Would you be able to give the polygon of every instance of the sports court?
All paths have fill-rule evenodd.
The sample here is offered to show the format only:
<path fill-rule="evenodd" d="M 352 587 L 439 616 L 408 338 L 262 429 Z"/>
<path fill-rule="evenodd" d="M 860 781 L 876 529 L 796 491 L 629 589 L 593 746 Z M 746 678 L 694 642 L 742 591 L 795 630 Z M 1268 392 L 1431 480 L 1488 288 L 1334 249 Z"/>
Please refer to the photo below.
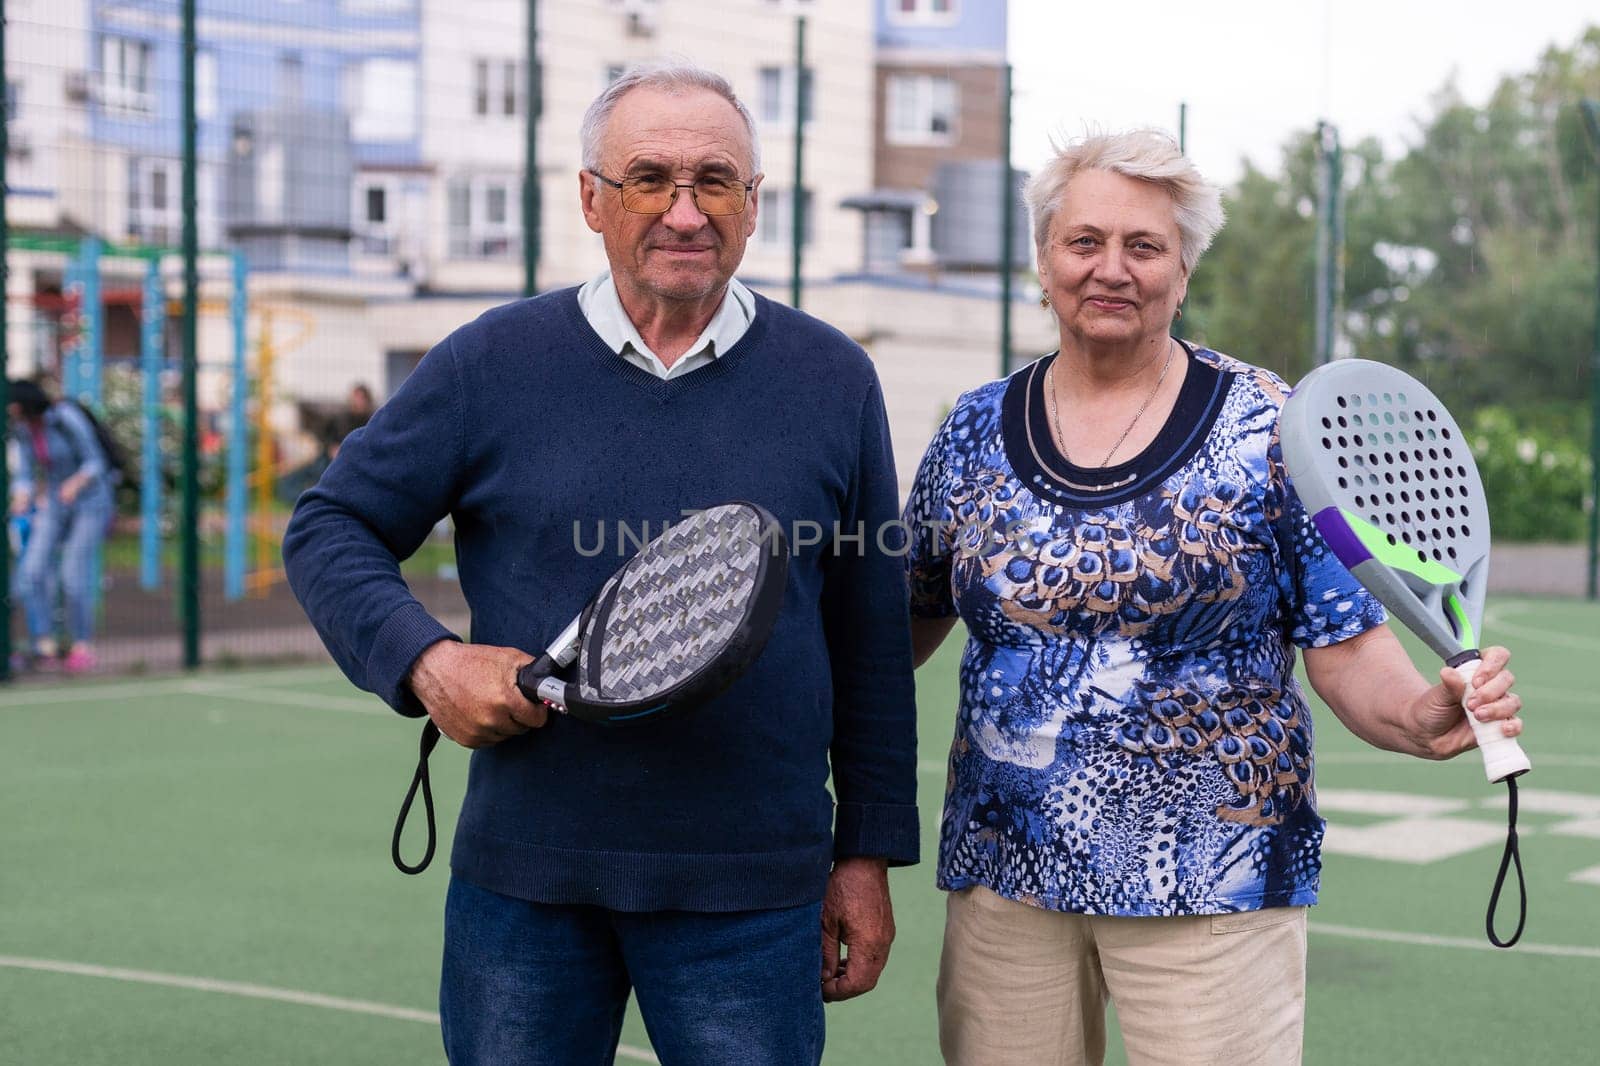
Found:
<path fill-rule="evenodd" d="M 0 1062 L 47 1066 L 327 1063 L 395 1065 L 443 1063 L 434 1016 L 445 863 L 412 880 L 389 865 L 387 836 L 415 756 L 415 730 L 324 665 L 60 687 L 17 687 L 0 694 L 8 740 L 0 757 L 6 852 L 0 871 Z M 1312 913 L 1307 1063 L 1589 1062 L 1600 1039 L 1600 735 L 1589 665 L 1600 656 L 1600 607 L 1569 600 L 1503 599 L 1490 605 L 1485 638 L 1513 646 L 1535 771 L 1523 780 L 1521 830 L 1531 905 L 1524 941 L 1508 953 L 1487 946 L 1481 920 L 1504 833 L 1504 789 L 1488 786 L 1474 757 L 1434 766 L 1366 749 L 1319 707 L 1319 793 L 1329 828 L 1322 903 Z M 883 983 L 869 996 L 829 1008 L 828 1064 L 937 1064 L 933 990 L 943 911 L 931 867 L 959 645 L 953 639 L 919 676 L 925 863 L 893 876 L 899 935 Z M 432 760 L 441 824 L 450 825 L 464 779 L 465 752 L 445 744 Z M 647 1035 L 635 1018 L 626 1026 L 618 1062 L 652 1062 Z"/>
<path fill-rule="evenodd" d="M 1488 784 L 1477 754 L 1434 765 L 1368 749 L 1319 707 L 1317 801 L 1328 822 L 1321 904 L 1312 912 L 1306 1062 L 1324 1064 L 1600 1063 L 1600 562 L 1585 575 L 1579 544 L 1600 561 L 1600 28 L 1595 0 L 1483 6 L 1461 20 L 1449 4 L 1140 5 L 1138 13 L 1044 0 L 471 0 L 0 0 L 0 390 L 0 431 L 22 418 L 0 486 L 9 503 L 21 612 L 0 635 L 0 725 L 0 1066 L 440 1066 L 437 993 L 448 860 L 407 878 L 390 863 L 390 832 L 417 759 L 418 731 L 333 668 L 285 581 L 282 541 L 294 502 L 330 467 L 361 470 L 363 451 L 399 455 L 374 412 L 442 365 L 426 355 L 463 323 L 519 297 L 608 290 L 647 231 L 625 220 L 701 208 L 717 240 L 665 253 L 719 252 L 710 293 L 740 284 L 829 325 L 870 357 L 902 493 L 960 396 L 1084 335 L 1062 297 L 1071 262 L 1050 231 L 1065 178 L 1032 223 L 1021 195 L 1066 141 L 1095 130 L 1160 129 L 1223 192 L 1228 223 L 1176 270 L 1141 222 L 1128 243 L 1172 314 L 1138 314 L 1169 352 L 1100 465 L 1103 471 L 1157 402 L 1177 335 L 1294 381 L 1352 355 L 1416 374 L 1456 416 L 1494 512 L 1496 588 L 1478 642 L 1511 645 L 1534 771 L 1519 783 L 1529 924 L 1513 951 L 1491 948 L 1482 923 L 1505 835 L 1506 789 Z M 826 377 L 817 404 L 748 392 L 701 418 L 629 417 L 618 390 L 564 432 L 544 391 L 517 403 L 514 378 L 573 345 L 541 326 L 512 374 L 485 373 L 472 396 L 516 424 L 467 419 L 414 454 L 438 458 L 456 438 L 492 449 L 527 525 L 465 490 L 417 520 L 403 574 L 417 600 L 452 632 L 488 631 L 479 575 L 520 572 L 533 517 L 612 522 L 722 499 L 747 460 L 756 499 L 791 482 L 792 461 L 755 466 L 759 444 L 804 442 L 806 460 L 835 454 L 820 434 L 849 383 Z M 918 676 L 923 863 L 892 873 L 898 938 L 879 988 L 828 1010 L 830 1066 L 937 1066 L 934 990 L 945 909 L 933 876 L 961 644 L 951 639 Z M 587 109 L 637 63 L 672 57 L 725 74 L 745 109 L 710 165 L 634 167 L 628 124 Z M 56 450 L 57 495 L 7 491 L 31 460 L 47 490 L 52 447 L 38 412 L 10 414 L 13 379 L 75 403 L 103 423 L 112 505 L 75 561 L 59 626 L 47 520 L 93 449 Z M 1392 472 L 1377 387 L 1353 424 L 1362 515 L 1378 531 L 1377 477 L 1398 476 L 1401 523 L 1422 529 L 1422 436 Z M 448 850 L 469 757 L 448 741 L 431 758 L 442 850 Z M 651 490 L 658 456 L 690 462 L 717 487 L 650 506 L 603 494 Z M 681 339 L 716 359 L 743 342 L 701 321 Z M 648 1032 L 631 1015 L 617 1061 L 655 1063 Z M 672 798 L 707 788 L 688 739 Z M 387 480 L 422 497 L 455 481 L 407 470 Z M 474 541 L 506 550 L 505 568 L 481 570 Z M 422 817 L 413 811 L 404 856 L 422 855 Z M 1108 317 L 1142 306 L 1097 290 Z M 605 807 L 604 773 L 579 783 Z M 597 853 L 608 827 L 579 820 Z M 1403 635 L 1428 676 L 1437 658 Z M 582 506 L 553 506 L 564 478 Z M 1515 881 L 1498 929 L 1516 923 Z M 837 453 L 878 452 L 875 434 Z"/>

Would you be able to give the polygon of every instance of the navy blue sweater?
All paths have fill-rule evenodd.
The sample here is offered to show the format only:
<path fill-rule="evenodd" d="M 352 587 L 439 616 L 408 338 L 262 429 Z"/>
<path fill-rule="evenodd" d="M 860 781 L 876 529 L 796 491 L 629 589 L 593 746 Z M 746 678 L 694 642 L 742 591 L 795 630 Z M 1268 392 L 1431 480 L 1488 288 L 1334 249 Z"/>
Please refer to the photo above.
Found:
<path fill-rule="evenodd" d="M 349 437 L 317 486 L 302 496 L 284 540 L 288 580 L 342 671 L 405 715 L 425 713 L 404 682 L 418 654 L 448 633 L 411 595 L 397 569 L 443 515 L 454 517 L 458 568 L 476 642 L 538 651 L 566 625 L 635 547 L 618 548 L 617 523 L 657 533 L 684 511 L 738 498 L 758 502 L 779 518 L 794 542 L 782 612 L 763 655 L 724 696 L 666 721 L 614 729 L 553 715 L 548 726 L 475 752 L 451 860 L 456 874 L 492 890 L 541 902 L 597 904 L 617 909 L 723 911 L 791 906 L 821 899 L 833 858 L 864 855 L 910 864 L 918 857 L 914 701 L 903 561 L 882 550 L 877 529 L 897 519 L 897 491 L 880 386 L 861 348 L 825 324 L 758 296 L 755 320 L 740 342 L 707 367 L 665 382 L 617 357 L 584 321 L 572 289 L 491 310 L 435 347 L 366 428 Z M 837 808 L 826 790 L 831 763 Z M 833 539 L 862 527 L 861 540 Z"/>

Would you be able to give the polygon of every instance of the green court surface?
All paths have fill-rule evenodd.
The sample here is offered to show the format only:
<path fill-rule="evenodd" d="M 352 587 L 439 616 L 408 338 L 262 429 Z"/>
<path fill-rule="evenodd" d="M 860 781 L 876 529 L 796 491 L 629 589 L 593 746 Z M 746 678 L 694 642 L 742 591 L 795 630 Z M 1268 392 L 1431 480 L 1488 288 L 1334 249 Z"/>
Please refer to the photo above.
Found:
<path fill-rule="evenodd" d="M 416 728 L 323 667 L 0 690 L 0 796 L 5 819 L 0 885 L 0 1063 L 39 1066 L 331 1063 L 394 1066 L 443 1062 L 434 1013 L 446 861 L 420 878 L 401 877 L 388 862 L 389 831 L 415 756 Z M 1481 919 L 1504 834 L 1504 788 L 1487 786 L 1476 755 L 1445 764 L 1420 763 L 1366 749 L 1318 707 L 1319 792 L 1330 830 L 1322 903 L 1312 911 L 1307 1063 L 1592 1063 L 1600 1037 L 1600 703 L 1591 669 L 1600 659 L 1600 607 L 1510 599 L 1491 606 L 1487 639 L 1513 646 L 1535 772 L 1523 781 L 1523 849 L 1532 900 L 1524 943 L 1508 953 L 1487 947 Z M 944 905 L 931 873 L 960 646 L 952 640 L 919 676 L 925 864 L 893 875 L 899 935 L 883 984 L 868 997 L 829 1008 L 828 1064 L 937 1064 L 933 990 Z M 432 761 L 442 824 L 450 825 L 464 777 L 465 752 L 445 744 Z M 642 1024 L 629 1018 L 618 1062 L 654 1062 Z"/>

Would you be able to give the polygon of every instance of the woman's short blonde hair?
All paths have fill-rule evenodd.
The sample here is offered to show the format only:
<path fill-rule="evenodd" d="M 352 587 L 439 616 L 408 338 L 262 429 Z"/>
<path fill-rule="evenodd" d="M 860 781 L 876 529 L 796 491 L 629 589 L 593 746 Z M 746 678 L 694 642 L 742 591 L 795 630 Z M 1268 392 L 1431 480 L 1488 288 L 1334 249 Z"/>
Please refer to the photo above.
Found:
<path fill-rule="evenodd" d="M 1206 181 L 1169 135 L 1152 128 L 1112 134 L 1094 134 L 1058 147 L 1053 157 L 1026 185 L 1024 193 L 1033 226 L 1037 250 L 1042 253 L 1055 212 L 1069 182 L 1082 171 L 1103 170 L 1160 186 L 1172 196 L 1180 237 L 1180 257 L 1186 275 L 1190 273 L 1225 221 L 1220 189 Z"/>

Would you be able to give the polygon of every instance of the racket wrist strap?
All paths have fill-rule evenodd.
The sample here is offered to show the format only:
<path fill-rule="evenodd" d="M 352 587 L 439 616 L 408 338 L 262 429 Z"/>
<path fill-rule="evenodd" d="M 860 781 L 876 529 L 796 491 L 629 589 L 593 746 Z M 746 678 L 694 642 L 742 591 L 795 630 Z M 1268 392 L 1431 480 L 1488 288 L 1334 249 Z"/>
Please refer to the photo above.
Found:
<path fill-rule="evenodd" d="M 1516 825 L 1518 810 L 1518 798 L 1516 777 L 1506 778 L 1508 793 L 1508 829 L 1506 845 L 1495 880 L 1486 915 L 1486 931 L 1489 941 L 1496 947 L 1509 948 L 1516 944 L 1522 935 L 1525 926 L 1527 906 L 1526 890 Z M 1495 927 L 1495 917 L 1508 870 L 1515 867 L 1518 892 L 1518 919 L 1515 929 L 1506 940 L 1499 939 Z"/>
<path fill-rule="evenodd" d="M 421 735 L 417 768 L 398 815 L 391 843 L 391 857 L 398 870 L 409 875 L 420 874 L 430 865 L 435 853 L 437 840 L 435 814 L 428 767 L 429 756 L 440 739 L 440 732 L 431 718 L 425 725 Z M 417 864 L 408 864 L 401 856 L 401 836 L 419 789 L 423 797 L 426 822 L 426 845 L 424 854 Z"/>

